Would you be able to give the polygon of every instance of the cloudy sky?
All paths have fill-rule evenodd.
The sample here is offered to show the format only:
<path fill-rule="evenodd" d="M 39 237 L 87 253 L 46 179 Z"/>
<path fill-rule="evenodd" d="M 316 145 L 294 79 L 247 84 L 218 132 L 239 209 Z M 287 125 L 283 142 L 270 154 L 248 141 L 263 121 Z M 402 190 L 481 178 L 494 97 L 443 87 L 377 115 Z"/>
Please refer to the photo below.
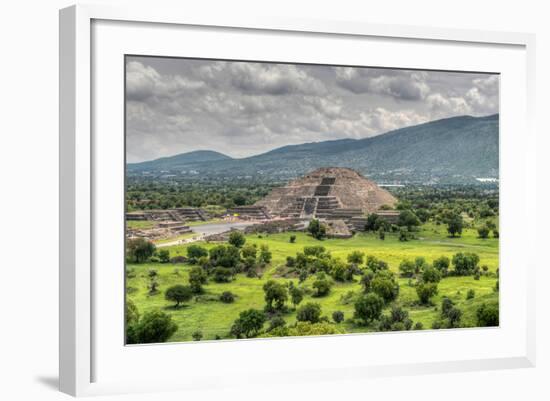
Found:
<path fill-rule="evenodd" d="M 497 113 L 499 108 L 499 75 L 445 72 L 262 63 L 143 57 L 128 57 L 126 61 L 127 139 L 127 162 L 137 162 L 197 150 L 215 150 L 233 157 L 244 157 L 264 152 L 284 145 L 344 138 L 361 138 L 373 136 L 398 128 L 452 116 L 465 115 L 482 116 Z"/>

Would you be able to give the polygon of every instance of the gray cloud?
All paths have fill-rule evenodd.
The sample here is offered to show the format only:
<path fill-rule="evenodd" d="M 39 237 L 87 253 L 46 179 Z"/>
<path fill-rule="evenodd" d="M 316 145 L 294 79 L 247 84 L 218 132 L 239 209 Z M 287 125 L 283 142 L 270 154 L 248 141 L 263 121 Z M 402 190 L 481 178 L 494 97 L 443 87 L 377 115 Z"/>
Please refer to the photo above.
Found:
<path fill-rule="evenodd" d="M 259 63 L 140 57 L 131 57 L 126 62 L 127 138 L 127 160 L 133 162 L 202 149 L 216 150 L 234 157 L 243 157 L 262 152 L 284 145 L 349 137 L 356 138 L 368 137 L 406 126 L 455 115 L 485 115 L 498 112 L 499 79 L 497 75 L 442 72 Z"/>
<path fill-rule="evenodd" d="M 356 94 L 367 93 L 386 95 L 399 99 L 406 100 L 420 100 L 425 98 L 430 89 L 426 81 L 427 74 L 425 72 L 415 71 L 393 70 L 367 68 L 335 67 L 336 81 L 340 86 Z"/>

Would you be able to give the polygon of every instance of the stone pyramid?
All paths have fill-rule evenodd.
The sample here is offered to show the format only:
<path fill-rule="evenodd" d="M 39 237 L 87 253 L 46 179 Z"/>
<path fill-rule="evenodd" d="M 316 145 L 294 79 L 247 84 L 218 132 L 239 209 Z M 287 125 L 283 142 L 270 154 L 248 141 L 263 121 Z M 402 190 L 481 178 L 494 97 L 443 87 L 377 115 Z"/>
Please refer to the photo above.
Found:
<path fill-rule="evenodd" d="M 314 170 L 302 177 L 289 182 L 286 186 L 275 188 L 263 199 L 257 202 L 256 206 L 264 207 L 272 216 L 289 217 L 345 218 L 363 215 L 377 211 L 384 205 L 394 206 L 397 201 L 389 192 L 377 186 L 374 182 L 369 180 L 353 169 L 334 167 L 325 167 Z"/>

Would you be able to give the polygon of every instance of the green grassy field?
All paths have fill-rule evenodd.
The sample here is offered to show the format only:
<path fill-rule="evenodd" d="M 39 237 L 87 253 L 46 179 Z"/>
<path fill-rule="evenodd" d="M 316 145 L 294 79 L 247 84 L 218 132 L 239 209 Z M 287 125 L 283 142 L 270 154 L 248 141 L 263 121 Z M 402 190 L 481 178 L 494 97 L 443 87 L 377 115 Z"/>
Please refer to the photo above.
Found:
<path fill-rule="evenodd" d="M 191 334 L 198 330 L 202 331 L 204 340 L 212 340 L 217 336 L 228 339 L 230 327 L 241 311 L 251 308 L 261 309 L 265 306 L 263 286 L 270 277 L 286 282 L 290 279 L 278 277 L 277 268 L 285 263 L 287 256 L 293 256 L 307 245 L 322 245 L 335 257 L 345 258 L 351 251 L 358 250 L 386 261 L 391 271 L 398 272 L 399 263 L 406 258 L 413 259 L 421 255 L 430 263 L 436 258 L 444 255 L 450 258 L 457 252 L 476 252 L 480 258 L 480 266 L 486 265 L 492 273 L 498 268 L 498 238 L 478 239 L 476 230 L 466 229 L 460 238 L 449 238 L 445 227 L 426 223 L 417 234 L 418 239 L 401 243 L 394 234 L 388 234 L 383 242 L 374 234 L 359 234 L 350 239 L 329 239 L 320 242 L 302 233 L 294 233 L 297 237 L 295 244 L 289 242 L 290 233 L 266 235 L 247 235 L 247 243 L 267 244 L 273 254 L 272 264 L 263 272 L 262 278 L 249 278 L 240 273 L 232 283 L 216 283 L 212 281 L 205 285 L 205 293 L 178 309 L 174 309 L 171 302 L 164 300 L 164 290 L 175 284 L 187 284 L 190 266 L 183 264 L 129 264 L 128 268 L 134 272 L 127 280 L 127 293 L 141 314 L 152 309 L 159 308 L 172 315 L 179 328 L 169 341 L 187 341 L 192 339 Z M 482 302 L 498 300 L 498 293 L 493 290 L 497 279 L 492 275 L 476 280 L 472 277 L 446 277 L 439 284 L 439 294 L 432 299 L 434 305 L 440 305 L 442 296 L 450 297 L 463 312 L 462 325 L 466 327 L 475 327 L 475 310 Z M 353 316 L 353 302 L 344 303 L 341 296 L 351 291 L 357 294 L 361 292 L 360 283 L 336 283 L 328 296 L 320 298 L 305 297 L 301 304 L 311 301 L 321 303 L 323 316 L 331 317 L 333 311 L 343 311 L 346 319 Z M 421 322 L 428 329 L 440 314 L 436 306 L 421 307 L 416 305 L 417 295 L 409 280 L 399 278 L 400 292 L 397 302 L 409 310 L 411 319 L 415 322 Z M 147 289 L 149 269 L 154 269 L 158 271 L 159 294 L 150 296 Z M 347 332 L 373 331 L 368 327 L 359 327 L 345 320 L 339 326 Z M 220 302 L 216 299 L 224 291 L 231 291 L 238 297 L 231 305 Z M 169 250 L 171 256 L 186 255 L 186 244 L 163 248 Z M 295 311 L 283 315 L 289 324 L 295 321 Z M 466 292 L 472 288 L 476 293 L 474 299 L 466 300 Z M 312 278 L 308 278 L 303 285 L 311 287 Z M 216 244 L 201 243 L 207 249 Z"/>

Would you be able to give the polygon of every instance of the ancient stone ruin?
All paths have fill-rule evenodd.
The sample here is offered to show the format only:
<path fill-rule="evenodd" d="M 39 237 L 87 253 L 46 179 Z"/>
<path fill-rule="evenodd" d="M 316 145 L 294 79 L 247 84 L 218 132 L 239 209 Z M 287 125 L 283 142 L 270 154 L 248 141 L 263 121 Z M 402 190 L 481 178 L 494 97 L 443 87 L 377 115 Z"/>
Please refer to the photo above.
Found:
<path fill-rule="evenodd" d="M 209 217 L 206 212 L 201 209 L 195 208 L 177 208 L 173 209 L 139 211 L 126 213 L 126 220 L 151 221 L 174 221 L 178 222 L 197 221 L 205 221 L 209 219 Z"/>
<path fill-rule="evenodd" d="M 328 220 L 342 220 L 346 221 L 378 211 L 384 205 L 393 207 L 397 201 L 389 192 L 379 187 L 356 171 L 348 168 L 325 167 L 315 170 L 302 177 L 292 181 L 285 186 L 276 188 L 262 200 L 256 202 L 255 207 L 264 207 L 271 216 L 277 216 L 287 218 L 320 218 Z"/>
<path fill-rule="evenodd" d="M 272 218 L 266 208 L 261 206 L 250 205 L 252 206 L 237 206 L 228 210 L 227 213 L 232 216 L 239 217 L 246 220 L 268 220 Z"/>

